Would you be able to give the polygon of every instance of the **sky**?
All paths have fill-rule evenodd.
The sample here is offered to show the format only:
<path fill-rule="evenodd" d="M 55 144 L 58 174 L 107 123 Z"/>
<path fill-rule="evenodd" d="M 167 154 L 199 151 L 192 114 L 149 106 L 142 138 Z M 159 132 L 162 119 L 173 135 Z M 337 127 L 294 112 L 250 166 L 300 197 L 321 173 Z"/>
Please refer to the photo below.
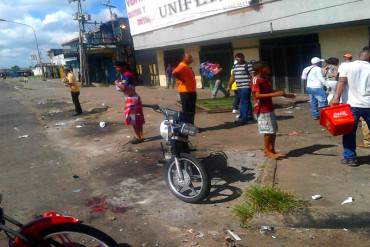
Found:
<path fill-rule="evenodd" d="M 33 26 L 36 31 L 39 42 L 40 49 L 43 62 L 49 62 L 46 51 L 52 48 L 61 48 L 60 44 L 78 36 L 78 27 L 77 22 L 73 20 L 72 16 L 77 7 L 75 3 L 69 4 L 67 0 L 0 0 L 0 19 L 2 19 L 24 23 Z M 35 40 L 31 28 L 15 24 L 0 21 L 0 68 L 10 67 L 16 65 L 23 67 L 28 67 L 35 64 L 31 57 L 36 53 L 36 49 Z M 92 15 L 92 20 L 101 21 L 106 21 L 110 19 L 109 10 L 101 4 L 107 0 L 84 0 L 83 5 L 84 11 Z M 125 5 L 124 0 L 111 0 L 112 5 L 117 7 L 114 11 L 119 17 L 126 16 Z"/>

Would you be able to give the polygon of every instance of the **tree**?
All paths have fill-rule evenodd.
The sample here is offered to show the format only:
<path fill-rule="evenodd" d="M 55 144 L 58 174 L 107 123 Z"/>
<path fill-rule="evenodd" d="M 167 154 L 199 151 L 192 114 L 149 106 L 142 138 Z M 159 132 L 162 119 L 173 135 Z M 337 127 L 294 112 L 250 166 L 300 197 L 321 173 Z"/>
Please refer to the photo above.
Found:
<path fill-rule="evenodd" d="M 15 65 L 11 67 L 11 70 L 15 71 L 13 72 L 18 72 L 20 69 L 20 67 L 16 65 Z"/>

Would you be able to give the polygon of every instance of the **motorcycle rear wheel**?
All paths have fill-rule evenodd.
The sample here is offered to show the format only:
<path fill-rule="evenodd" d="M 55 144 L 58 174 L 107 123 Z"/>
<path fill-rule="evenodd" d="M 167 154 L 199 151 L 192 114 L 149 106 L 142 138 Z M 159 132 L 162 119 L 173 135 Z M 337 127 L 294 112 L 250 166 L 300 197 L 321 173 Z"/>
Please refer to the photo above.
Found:
<path fill-rule="evenodd" d="M 179 180 L 176 167 L 175 160 L 174 158 L 168 162 L 165 170 L 165 174 L 166 182 L 171 192 L 178 198 L 183 201 L 187 203 L 198 203 L 205 199 L 209 194 L 211 185 L 211 181 L 205 169 L 201 163 L 194 157 L 189 154 L 181 153 L 179 159 L 181 169 L 184 175 L 184 181 L 182 182 Z"/>

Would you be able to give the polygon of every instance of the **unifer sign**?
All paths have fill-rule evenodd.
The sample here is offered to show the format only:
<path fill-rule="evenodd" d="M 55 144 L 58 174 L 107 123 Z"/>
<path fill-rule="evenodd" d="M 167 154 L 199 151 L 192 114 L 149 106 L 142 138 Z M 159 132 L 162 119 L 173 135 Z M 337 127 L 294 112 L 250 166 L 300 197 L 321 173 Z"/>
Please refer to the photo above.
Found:
<path fill-rule="evenodd" d="M 130 23 L 130 27 L 132 35 L 143 33 L 173 25 L 221 13 L 233 10 L 250 6 L 251 0 L 125 0 L 126 4 L 128 16 Z"/>

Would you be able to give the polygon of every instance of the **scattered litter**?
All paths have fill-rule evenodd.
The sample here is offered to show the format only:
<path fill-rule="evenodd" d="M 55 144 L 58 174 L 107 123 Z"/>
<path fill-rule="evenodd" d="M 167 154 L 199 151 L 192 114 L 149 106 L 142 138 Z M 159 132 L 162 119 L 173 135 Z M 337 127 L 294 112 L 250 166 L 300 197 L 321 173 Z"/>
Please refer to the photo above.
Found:
<path fill-rule="evenodd" d="M 78 118 L 74 120 L 78 122 L 81 121 L 83 120 L 81 118 Z"/>
<path fill-rule="evenodd" d="M 347 232 L 349 230 L 347 228 L 343 228 L 343 230 Z"/>
<path fill-rule="evenodd" d="M 66 124 L 64 123 L 56 123 L 55 126 L 64 126 Z"/>
<path fill-rule="evenodd" d="M 354 201 L 352 197 L 349 197 L 340 204 L 342 205 L 352 203 Z"/>
<path fill-rule="evenodd" d="M 288 106 L 290 107 L 286 107 L 285 109 L 294 109 L 294 106 Z"/>
<path fill-rule="evenodd" d="M 200 232 L 197 234 L 198 239 L 199 238 L 203 238 L 205 236 L 204 233 Z"/>
<path fill-rule="evenodd" d="M 117 219 L 115 216 L 111 216 L 110 218 L 109 216 L 109 220 L 114 221 Z"/>
<path fill-rule="evenodd" d="M 269 226 L 265 225 L 263 226 L 261 226 L 260 231 L 261 234 L 267 234 L 268 232 L 272 232 L 274 231 L 274 227 Z"/>
<path fill-rule="evenodd" d="M 105 128 L 106 127 L 106 123 L 103 121 L 102 120 L 99 124 L 100 128 Z"/>
<path fill-rule="evenodd" d="M 292 136 L 298 136 L 300 133 L 297 131 L 295 130 L 291 132 L 287 135 Z"/>
<path fill-rule="evenodd" d="M 30 136 L 28 135 L 22 135 L 17 137 L 20 139 L 27 138 Z"/>
<path fill-rule="evenodd" d="M 324 197 L 321 196 L 323 195 L 320 195 L 316 194 L 318 195 L 313 195 L 312 198 L 314 200 L 318 200 Z"/>
<path fill-rule="evenodd" d="M 122 228 L 118 230 L 121 232 L 124 230 Z"/>
<path fill-rule="evenodd" d="M 294 112 L 290 110 L 287 110 L 282 113 L 289 114 L 293 114 Z"/>
<path fill-rule="evenodd" d="M 256 155 L 256 153 L 254 152 L 251 152 L 247 153 L 247 156 L 250 157 L 255 157 Z"/>
<path fill-rule="evenodd" d="M 84 126 L 80 125 L 77 125 L 76 128 L 82 128 Z"/>
<path fill-rule="evenodd" d="M 81 189 L 77 189 L 72 191 L 75 193 L 77 193 L 81 192 Z"/>
<path fill-rule="evenodd" d="M 79 179 L 80 177 L 77 175 L 73 175 L 74 180 L 75 179 Z"/>
<path fill-rule="evenodd" d="M 241 241 L 241 239 L 237 234 L 230 230 L 227 230 L 227 233 L 237 241 Z"/>
<path fill-rule="evenodd" d="M 17 132 L 21 131 L 16 127 L 14 127 L 14 130 Z"/>
<path fill-rule="evenodd" d="M 273 235 L 271 237 L 274 239 L 278 238 L 277 237 Z"/>

